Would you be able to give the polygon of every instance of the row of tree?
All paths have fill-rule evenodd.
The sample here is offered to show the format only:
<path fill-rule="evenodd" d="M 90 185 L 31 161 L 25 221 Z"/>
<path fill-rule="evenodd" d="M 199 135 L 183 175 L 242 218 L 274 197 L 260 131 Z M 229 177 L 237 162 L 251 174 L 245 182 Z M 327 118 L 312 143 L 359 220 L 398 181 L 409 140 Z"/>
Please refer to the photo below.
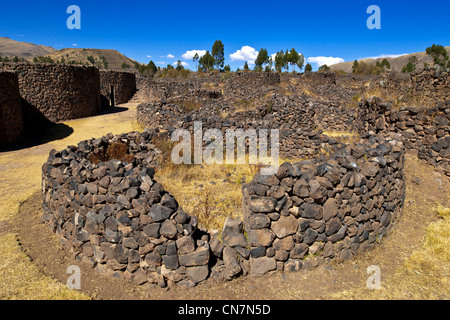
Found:
<path fill-rule="evenodd" d="M 12 58 L 8 57 L 7 56 L 3 57 L 0 56 L 0 62 L 12 62 L 16 63 L 20 62 L 24 62 L 27 61 L 23 58 L 20 58 L 16 56 Z"/>

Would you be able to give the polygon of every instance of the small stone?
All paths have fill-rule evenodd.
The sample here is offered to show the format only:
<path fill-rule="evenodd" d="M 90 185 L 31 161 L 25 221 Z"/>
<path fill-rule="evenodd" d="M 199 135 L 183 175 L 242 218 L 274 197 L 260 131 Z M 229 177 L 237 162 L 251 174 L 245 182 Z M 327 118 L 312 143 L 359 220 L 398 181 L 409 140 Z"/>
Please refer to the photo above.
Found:
<path fill-rule="evenodd" d="M 208 266 L 196 266 L 194 267 L 190 267 L 186 269 L 186 276 L 195 284 L 196 284 L 202 281 L 206 280 L 209 275 L 209 270 Z"/>
<path fill-rule="evenodd" d="M 290 258 L 293 259 L 302 259 L 308 253 L 309 247 L 309 246 L 303 243 L 299 244 L 295 244 L 294 248 L 293 249 L 290 253 Z"/>
<path fill-rule="evenodd" d="M 165 220 L 169 218 L 173 212 L 173 210 L 167 207 L 163 206 L 159 204 L 156 204 L 151 207 L 149 215 L 155 222 L 159 222 Z"/>
<path fill-rule="evenodd" d="M 251 212 L 258 213 L 268 213 L 273 212 L 277 203 L 277 200 L 273 198 L 257 196 L 251 196 L 250 200 L 250 204 L 249 208 Z"/>
<path fill-rule="evenodd" d="M 160 236 L 160 232 L 159 232 L 161 225 L 160 223 L 154 223 L 146 225 L 143 229 L 143 231 L 148 237 L 159 238 Z"/>
<path fill-rule="evenodd" d="M 262 257 L 258 258 L 250 258 L 250 273 L 253 275 L 263 275 L 270 271 L 271 271 L 275 270 L 277 266 L 276 261 L 274 258 Z"/>
<path fill-rule="evenodd" d="M 176 237 L 177 233 L 178 232 L 176 227 L 172 220 L 166 219 L 161 225 L 161 227 L 159 231 L 161 235 L 169 239 L 173 239 Z"/>
<path fill-rule="evenodd" d="M 298 223 L 297 219 L 293 216 L 289 215 L 290 216 L 281 216 L 279 220 L 274 222 L 272 222 L 272 229 L 273 231 L 276 235 L 280 239 L 285 237 L 296 233 L 298 229 Z"/>
<path fill-rule="evenodd" d="M 204 247 L 201 247 L 192 253 L 187 254 L 179 256 L 179 261 L 180 265 L 188 267 L 191 266 L 198 266 L 205 265 L 208 263 L 209 259 L 209 249 L 208 249 Z"/>

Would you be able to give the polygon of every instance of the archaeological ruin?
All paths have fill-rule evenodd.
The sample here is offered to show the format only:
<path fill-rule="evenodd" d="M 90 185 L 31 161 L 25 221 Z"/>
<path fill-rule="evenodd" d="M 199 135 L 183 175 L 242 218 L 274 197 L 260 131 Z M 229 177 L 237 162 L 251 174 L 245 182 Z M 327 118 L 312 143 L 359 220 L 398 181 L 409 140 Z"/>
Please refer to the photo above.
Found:
<path fill-rule="evenodd" d="M 51 228 L 65 249 L 103 274 L 126 279 L 137 285 L 151 284 L 163 287 L 175 285 L 193 287 L 205 281 L 226 281 L 249 275 L 260 276 L 273 271 L 289 272 L 316 267 L 334 261 L 350 260 L 356 255 L 372 248 L 385 237 L 401 215 L 405 199 L 404 161 L 406 152 L 411 152 L 450 177 L 450 94 L 448 73 L 429 71 L 405 76 L 385 75 L 372 77 L 329 73 L 284 74 L 261 72 L 216 73 L 185 79 L 150 78 L 125 72 L 99 71 L 94 67 L 0 63 L 0 146 L 18 142 L 23 135 L 24 126 L 40 114 L 47 122 L 57 122 L 95 115 L 98 111 L 136 99 L 141 102 L 137 108 L 136 119 L 147 130 L 94 138 L 60 150 L 53 150 L 42 167 L 43 221 Z M 204 129 L 233 130 L 279 129 L 281 163 L 276 173 L 271 175 L 256 174 L 250 182 L 242 185 L 242 211 L 240 219 L 228 218 L 221 230 L 208 230 L 175 199 L 154 176 L 164 163 L 165 154 L 154 144 L 157 139 L 169 140 L 176 129 L 185 129 L 192 133 L 196 122 L 200 122 Z M 352 132 L 353 135 L 333 136 L 331 132 Z M 380 97 L 364 96 L 364 92 L 378 92 Z M 414 101 L 424 104 L 416 106 L 403 105 Z"/>

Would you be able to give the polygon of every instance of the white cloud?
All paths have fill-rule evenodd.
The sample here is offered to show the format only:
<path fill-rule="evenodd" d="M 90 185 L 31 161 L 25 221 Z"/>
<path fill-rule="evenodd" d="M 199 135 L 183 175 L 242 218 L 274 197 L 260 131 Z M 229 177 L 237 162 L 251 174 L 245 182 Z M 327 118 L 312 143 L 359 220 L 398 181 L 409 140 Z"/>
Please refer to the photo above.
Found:
<path fill-rule="evenodd" d="M 166 65 L 166 62 L 160 61 L 158 62 L 156 62 L 156 64 L 161 65 Z"/>
<path fill-rule="evenodd" d="M 168 59 L 172 59 L 176 57 L 171 54 L 169 54 L 166 56 Z"/>
<path fill-rule="evenodd" d="M 382 54 L 378 56 L 376 56 L 360 58 L 358 60 L 368 59 L 372 59 L 387 58 L 396 58 L 401 56 L 408 55 L 408 53 L 403 53 L 405 54 Z"/>
<path fill-rule="evenodd" d="M 189 51 L 185 51 L 187 52 L 182 55 L 182 57 L 183 59 L 188 60 L 192 60 L 196 53 L 197 53 L 199 57 L 201 57 L 206 54 L 206 50 L 193 50 Z"/>
<path fill-rule="evenodd" d="M 345 60 L 341 58 L 337 57 L 329 57 L 320 56 L 316 57 L 309 57 L 307 60 L 308 63 L 317 63 L 315 64 L 319 67 L 326 64 L 328 66 L 330 66 L 339 63 L 345 62 Z"/>
<path fill-rule="evenodd" d="M 74 46 L 75 46 L 75 47 L 79 45 L 75 43 L 71 45 Z"/>
<path fill-rule="evenodd" d="M 153 57 L 149 55 L 145 56 L 148 58 L 152 58 Z"/>
<path fill-rule="evenodd" d="M 259 52 L 254 49 L 253 47 L 247 46 L 243 46 L 241 49 L 230 55 L 230 58 L 234 61 L 247 61 L 249 65 L 254 65 Z"/>
<path fill-rule="evenodd" d="M 185 67 L 189 66 L 189 64 L 183 61 L 182 60 L 181 64 L 184 68 Z M 174 62 L 173 65 L 176 66 L 178 62 Z"/>

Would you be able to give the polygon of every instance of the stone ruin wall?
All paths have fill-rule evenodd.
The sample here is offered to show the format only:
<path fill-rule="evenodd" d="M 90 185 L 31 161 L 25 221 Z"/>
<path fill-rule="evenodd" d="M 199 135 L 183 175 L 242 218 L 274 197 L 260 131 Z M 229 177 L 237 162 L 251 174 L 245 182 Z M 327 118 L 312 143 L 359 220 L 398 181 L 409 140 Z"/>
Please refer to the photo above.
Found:
<path fill-rule="evenodd" d="M 296 110 L 297 101 L 286 100 L 271 114 L 265 105 L 246 113 L 239 113 L 225 118 L 208 115 L 210 110 L 187 113 L 176 105 L 161 101 L 143 104 L 138 107 L 138 121 L 144 124 L 170 130 L 165 133 L 150 132 L 125 134 L 87 141 L 59 152 L 53 151 L 43 168 L 44 219 L 54 230 L 64 244 L 83 260 L 91 264 L 100 272 L 124 278 L 138 285 L 149 283 L 163 287 L 175 284 L 191 287 L 209 279 L 228 280 L 247 275 L 263 275 L 273 270 L 290 271 L 314 267 L 332 260 L 349 260 L 360 251 L 368 250 L 384 237 L 401 213 L 405 197 L 404 160 L 405 148 L 428 143 L 428 149 L 419 152 L 419 157 L 428 155 L 437 162 L 445 163 L 448 147 L 448 102 L 430 111 L 390 110 L 388 105 L 372 99 L 361 103 L 355 125 L 361 131 L 361 140 L 352 146 L 342 144 L 322 135 L 316 128 L 310 117 L 326 117 L 326 109 L 317 110 L 307 101 Z M 199 226 L 196 218 L 183 211 L 177 202 L 153 177 L 158 152 L 151 142 L 154 136 L 164 135 L 166 139 L 175 128 L 192 129 L 194 121 L 202 121 L 203 128 L 274 128 L 274 124 L 280 126 L 281 154 L 290 155 L 292 150 L 309 148 L 311 152 L 307 160 L 283 164 L 275 175 L 267 176 L 256 175 L 252 182 L 243 187 L 243 220 L 228 218 L 221 232 L 205 229 Z M 128 143 L 128 153 L 134 156 L 131 163 L 112 160 L 95 164 L 89 160 L 90 155 L 117 141 Z M 324 148 L 329 156 L 313 157 Z M 302 111 L 305 117 L 295 117 Z M 433 133 L 429 139 L 424 136 Z"/>
<path fill-rule="evenodd" d="M 21 103 L 17 75 L 11 72 L 4 72 L 0 71 L 0 147 L 12 144 L 17 142 L 23 137 L 23 124 Z"/>
<path fill-rule="evenodd" d="M 133 96 L 136 91 L 136 78 L 134 74 L 125 72 L 100 72 L 96 67 L 88 67 L 42 64 L 16 63 L 0 63 L 0 69 L 2 76 L 0 80 L 1 91 L 0 92 L 2 113 L 0 119 L 2 125 L 0 129 L 2 138 L 0 145 L 8 145 L 18 142 L 22 136 L 35 136 L 37 132 L 42 132 L 57 122 L 91 116 L 96 114 L 102 109 L 101 94 L 104 102 L 112 84 L 115 88 L 115 102 L 119 104 L 128 102 Z M 19 107 L 15 96 L 18 91 Z M 109 106 L 109 102 L 103 104 Z"/>
<path fill-rule="evenodd" d="M 49 120 L 55 122 L 85 117 L 95 115 L 100 109 L 100 87 L 99 72 L 97 68 L 93 67 L 87 67 L 41 64 L 17 63 L 0 63 L 0 69 L 14 72 L 18 75 L 20 93 L 22 98 L 30 107 L 35 109 Z"/>
<path fill-rule="evenodd" d="M 114 88 L 114 99 L 115 105 L 123 104 L 128 102 L 133 96 L 136 92 L 137 87 L 136 82 L 136 74 L 128 72 L 106 71 L 100 71 L 100 92 L 102 96 L 102 107 L 106 108 L 111 106 L 110 96 L 111 98 L 111 86 L 115 87 Z"/>
<path fill-rule="evenodd" d="M 395 108 L 391 103 L 383 102 L 375 96 L 359 105 L 359 118 L 361 133 L 370 130 L 380 134 L 397 135 L 404 144 L 406 148 L 416 151 L 419 158 L 427 161 L 427 163 L 443 170 L 446 175 L 450 175 L 450 100 L 444 102 L 440 102 L 435 108 L 423 108 L 413 107 Z"/>
<path fill-rule="evenodd" d="M 450 74 L 447 72 L 432 70 L 428 70 L 409 74 L 387 74 L 382 76 L 378 81 L 374 81 L 368 91 L 379 91 L 384 95 L 397 97 L 399 101 L 411 105 L 417 105 L 417 103 L 421 106 L 435 107 L 440 102 L 450 100 Z"/>
<path fill-rule="evenodd" d="M 327 158 L 283 164 L 275 175 L 267 176 L 256 175 L 251 183 L 243 186 L 244 221 L 228 218 L 221 233 L 199 227 L 196 217 L 184 212 L 175 199 L 153 178 L 158 154 L 151 142 L 158 133 L 144 132 L 105 137 L 81 142 L 60 152 L 52 151 L 48 160 L 43 166 L 44 220 L 51 226 L 63 244 L 82 260 L 90 264 L 102 273 L 124 278 L 138 285 L 149 283 L 163 287 L 174 284 L 191 287 L 208 279 L 228 280 L 247 275 L 262 275 L 275 270 L 293 271 L 316 266 L 332 259 L 343 260 L 351 259 L 358 251 L 370 249 L 391 228 L 402 209 L 405 187 L 403 174 L 404 146 L 399 142 L 366 134 L 360 144 L 353 147 L 345 146 Z M 126 161 L 111 160 L 95 164 L 91 160 L 93 154 L 101 154 L 108 146 L 118 142 L 126 144 L 128 153 L 134 156 Z"/>

